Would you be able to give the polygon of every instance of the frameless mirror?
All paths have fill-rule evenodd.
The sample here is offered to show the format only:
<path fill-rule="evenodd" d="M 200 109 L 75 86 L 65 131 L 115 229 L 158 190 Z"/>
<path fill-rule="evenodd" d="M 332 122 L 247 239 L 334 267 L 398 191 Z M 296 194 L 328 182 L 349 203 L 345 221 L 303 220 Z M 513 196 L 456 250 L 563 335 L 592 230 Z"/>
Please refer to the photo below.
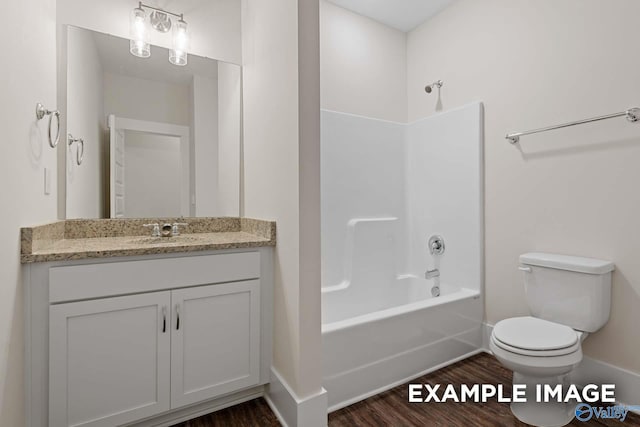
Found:
<path fill-rule="evenodd" d="M 68 26 L 67 30 L 66 61 L 67 84 L 66 127 L 69 136 L 66 146 L 66 218 L 101 218 L 207 216 L 238 216 L 240 185 L 241 66 L 189 54 L 187 66 L 175 66 L 168 61 L 168 49 L 152 45 L 151 58 L 140 58 L 129 54 L 129 40 L 84 29 Z"/>

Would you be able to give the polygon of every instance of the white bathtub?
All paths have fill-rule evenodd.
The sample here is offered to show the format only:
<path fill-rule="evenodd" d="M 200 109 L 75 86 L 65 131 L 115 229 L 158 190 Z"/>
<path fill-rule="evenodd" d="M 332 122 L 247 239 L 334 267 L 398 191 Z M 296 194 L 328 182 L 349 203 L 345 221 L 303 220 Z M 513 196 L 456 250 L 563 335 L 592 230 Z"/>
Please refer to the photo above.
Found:
<path fill-rule="evenodd" d="M 346 289 L 323 289 L 323 369 L 324 387 L 328 390 L 329 410 L 333 411 L 366 398 L 478 352 L 482 344 L 481 322 L 483 306 L 479 291 L 442 284 L 440 297 L 431 297 L 432 282 L 412 277 L 406 277 L 398 280 L 387 288 L 394 290 L 386 296 L 375 294 L 363 301 L 348 301 Z"/>
<path fill-rule="evenodd" d="M 481 349 L 483 309 L 483 109 L 480 103 L 474 103 L 410 123 L 397 123 L 329 111 L 322 111 L 321 173 L 322 207 L 322 296 L 324 380 L 331 411 L 345 406 L 477 352 Z M 431 297 L 432 280 L 424 280 L 424 271 L 438 268 L 442 281 L 440 297 Z M 443 236 L 446 252 L 436 256 L 429 251 L 428 240 L 433 235 Z"/>

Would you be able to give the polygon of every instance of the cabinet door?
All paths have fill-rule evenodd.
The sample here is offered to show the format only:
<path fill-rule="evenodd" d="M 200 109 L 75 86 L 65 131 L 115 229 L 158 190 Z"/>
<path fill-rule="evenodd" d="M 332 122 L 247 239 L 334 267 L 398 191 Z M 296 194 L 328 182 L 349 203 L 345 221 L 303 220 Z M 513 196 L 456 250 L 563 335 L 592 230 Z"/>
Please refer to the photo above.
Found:
<path fill-rule="evenodd" d="M 258 384 L 259 380 L 260 340 L 260 295 L 259 280 L 199 287 L 172 291 L 173 318 L 172 322 L 171 391 L 171 404 L 173 408 L 204 400 L 250 386 Z"/>
<path fill-rule="evenodd" d="M 51 427 L 72 426 L 114 426 L 147 417 L 170 409 L 170 291 L 54 305 L 50 307 L 50 402 L 49 414 Z"/>

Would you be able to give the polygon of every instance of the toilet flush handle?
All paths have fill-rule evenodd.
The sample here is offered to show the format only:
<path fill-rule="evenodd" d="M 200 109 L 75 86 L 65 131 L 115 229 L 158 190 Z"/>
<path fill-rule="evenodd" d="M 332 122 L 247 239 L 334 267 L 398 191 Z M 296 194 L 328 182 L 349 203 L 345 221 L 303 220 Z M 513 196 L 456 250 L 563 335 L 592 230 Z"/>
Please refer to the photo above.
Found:
<path fill-rule="evenodd" d="M 529 273 L 533 270 L 529 267 L 526 267 L 520 266 L 517 268 L 521 271 Z"/>

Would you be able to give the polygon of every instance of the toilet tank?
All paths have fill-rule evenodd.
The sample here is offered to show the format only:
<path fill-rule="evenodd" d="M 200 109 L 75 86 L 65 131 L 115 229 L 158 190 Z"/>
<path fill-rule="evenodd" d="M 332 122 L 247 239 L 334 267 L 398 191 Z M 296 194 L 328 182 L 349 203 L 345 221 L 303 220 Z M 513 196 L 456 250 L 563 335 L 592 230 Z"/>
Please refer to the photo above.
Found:
<path fill-rule="evenodd" d="M 609 320 L 611 296 L 611 276 L 615 266 L 609 261 L 581 257 L 544 253 L 528 253 L 520 256 L 521 269 L 524 273 L 525 288 L 527 303 L 533 316 L 572 327 L 574 329 L 587 332 L 595 332 Z"/>

